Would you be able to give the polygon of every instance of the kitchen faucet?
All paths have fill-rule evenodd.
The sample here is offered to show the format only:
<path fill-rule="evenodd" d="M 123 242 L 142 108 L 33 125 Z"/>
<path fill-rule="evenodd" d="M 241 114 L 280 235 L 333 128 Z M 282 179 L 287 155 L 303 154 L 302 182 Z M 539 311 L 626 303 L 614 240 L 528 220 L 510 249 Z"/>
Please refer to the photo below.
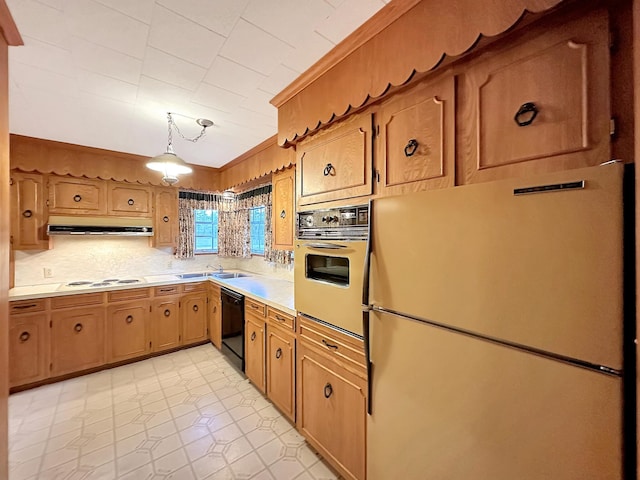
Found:
<path fill-rule="evenodd" d="M 218 266 L 218 273 L 223 273 L 223 267 L 221 263 Z M 206 268 L 215 268 L 214 266 L 208 264 L 207 263 Z"/>

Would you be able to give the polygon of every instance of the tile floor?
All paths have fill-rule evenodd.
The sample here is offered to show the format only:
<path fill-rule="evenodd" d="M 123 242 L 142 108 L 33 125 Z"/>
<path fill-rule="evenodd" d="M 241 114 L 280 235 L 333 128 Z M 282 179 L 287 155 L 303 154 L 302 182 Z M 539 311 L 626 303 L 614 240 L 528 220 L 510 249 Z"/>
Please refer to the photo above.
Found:
<path fill-rule="evenodd" d="M 10 480 L 135 480 L 245 479 L 268 480 L 334 480 L 338 478 L 306 443 L 289 422 L 211 345 L 204 345 L 15 394 L 9 398 Z"/>

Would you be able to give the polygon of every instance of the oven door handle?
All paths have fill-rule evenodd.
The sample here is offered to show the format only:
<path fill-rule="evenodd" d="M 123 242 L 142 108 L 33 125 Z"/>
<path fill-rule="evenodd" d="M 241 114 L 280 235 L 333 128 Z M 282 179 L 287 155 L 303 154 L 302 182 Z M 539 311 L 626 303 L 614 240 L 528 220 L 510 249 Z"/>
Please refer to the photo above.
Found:
<path fill-rule="evenodd" d="M 332 243 L 310 243 L 306 245 L 306 246 L 310 248 L 323 249 L 345 249 L 349 247 L 345 245 L 336 244 Z"/>

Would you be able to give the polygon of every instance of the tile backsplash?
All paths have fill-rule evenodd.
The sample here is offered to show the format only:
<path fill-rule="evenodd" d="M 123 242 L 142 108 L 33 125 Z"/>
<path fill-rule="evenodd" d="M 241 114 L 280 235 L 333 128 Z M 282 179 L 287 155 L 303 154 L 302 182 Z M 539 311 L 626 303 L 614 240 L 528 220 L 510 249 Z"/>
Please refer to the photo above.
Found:
<path fill-rule="evenodd" d="M 150 247 L 148 238 L 132 237 L 97 238 L 93 237 L 61 237 L 53 238 L 53 249 L 45 251 L 15 251 L 15 286 L 22 286 L 52 283 L 65 283 L 81 280 L 97 280 L 105 278 L 127 278 L 153 275 L 192 272 L 214 268 L 220 264 L 226 269 L 239 269 L 293 281 L 293 265 L 284 266 L 265 262 L 261 256 L 247 259 L 220 257 L 216 255 L 198 255 L 191 259 L 181 260 L 174 257 L 171 248 L 159 249 Z M 45 269 L 49 269 L 50 277 L 45 279 Z"/>

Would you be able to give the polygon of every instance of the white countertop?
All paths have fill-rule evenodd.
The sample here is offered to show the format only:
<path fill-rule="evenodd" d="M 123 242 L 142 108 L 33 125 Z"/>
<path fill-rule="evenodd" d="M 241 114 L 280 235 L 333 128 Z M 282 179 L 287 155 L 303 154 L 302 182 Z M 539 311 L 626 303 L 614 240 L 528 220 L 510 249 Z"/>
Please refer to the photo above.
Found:
<path fill-rule="evenodd" d="M 147 276 L 143 277 L 146 282 L 126 285 L 112 285 L 104 287 L 81 287 L 71 290 L 61 290 L 63 284 L 57 283 L 16 287 L 9 290 L 9 301 L 25 300 L 57 296 L 61 296 L 137 288 L 141 288 L 172 284 L 195 283 L 206 281 L 210 281 L 219 285 L 237 292 L 295 316 L 294 303 L 294 283 L 289 281 L 243 271 L 250 276 L 245 277 L 225 279 L 219 279 L 208 277 L 181 279 L 177 276 L 172 274 Z"/>

